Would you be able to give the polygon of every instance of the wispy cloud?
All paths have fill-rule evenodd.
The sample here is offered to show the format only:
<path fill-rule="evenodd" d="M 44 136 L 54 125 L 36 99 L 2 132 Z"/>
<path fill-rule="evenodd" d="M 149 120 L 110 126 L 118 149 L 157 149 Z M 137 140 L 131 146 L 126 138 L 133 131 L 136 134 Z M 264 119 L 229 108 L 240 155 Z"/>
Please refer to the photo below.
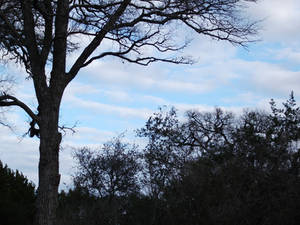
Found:
<path fill-rule="evenodd" d="M 263 19 L 261 26 L 262 27 L 261 34 L 263 41 L 280 42 L 286 44 L 294 44 L 299 43 L 298 39 L 300 32 L 300 22 L 299 18 L 300 10 L 300 2 L 297 0 L 284 0 L 286 1 L 278 0 L 263 0 L 265 1 L 260 1 L 256 4 L 251 4 L 249 11 L 253 18 Z"/>
<path fill-rule="evenodd" d="M 151 110 L 144 108 L 134 109 L 136 108 L 124 107 L 120 106 L 101 103 L 100 101 L 94 101 L 78 98 L 74 96 L 68 99 L 70 102 L 74 107 L 78 107 L 83 108 L 90 112 L 97 113 L 100 115 L 104 113 L 108 114 L 112 113 L 124 118 L 139 118 L 146 119 L 151 114 Z"/>

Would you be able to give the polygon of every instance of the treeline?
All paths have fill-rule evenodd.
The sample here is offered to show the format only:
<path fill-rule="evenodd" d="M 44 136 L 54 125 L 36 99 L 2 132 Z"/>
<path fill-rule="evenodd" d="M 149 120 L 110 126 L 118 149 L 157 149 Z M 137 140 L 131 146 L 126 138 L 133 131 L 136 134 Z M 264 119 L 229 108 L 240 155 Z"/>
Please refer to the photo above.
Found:
<path fill-rule="evenodd" d="M 137 135 L 145 140 L 146 146 L 142 148 L 138 146 L 126 143 L 119 137 L 115 138 L 103 145 L 102 149 L 92 149 L 84 148 L 77 150 L 74 156 L 77 162 L 77 169 L 73 176 L 74 188 L 59 193 L 58 225 L 191 225 L 297 225 L 300 220 L 300 153 L 299 149 L 300 129 L 300 109 L 296 104 L 293 93 L 280 109 L 274 101 L 270 101 L 271 113 L 249 110 L 238 116 L 218 108 L 213 112 L 186 111 L 185 118 L 179 118 L 175 109 L 161 110 L 149 118 L 144 127 L 137 131 Z M 2 205 L 9 205 L 23 212 L 18 218 L 27 217 L 29 222 L 33 216 L 34 187 L 18 172 L 13 172 L 1 164 L 0 208 L 0 213 L 4 212 L 8 215 L 14 215 Z M 20 195 L 28 196 L 26 203 L 17 205 Z M 2 199 L 3 193 L 9 193 L 15 200 Z M 30 224 L 7 221 L 3 224 Z M 14 179 L 19 181 L 10 181 L 6 178 L 7 174 Z M 8 188 L 1 182 L 16 185 Z M 18 192 L 19 185 L 24 192 Z"/>
<path fill-rule="evenodd" d="M 259 111 L 246 111 L 240 116 L 236 116 L 232 113 L 217 109 L 213 112 L 204 113 L 196 111 L 187 111 L 184 119 L 179 119 L 175 109 L 168 111 L 162 110 L 150 117 L 145 126 L 137 132 L 139 136 L 146 139 L 147 145 L 142 151 L 136 146 L 124 143 L 119 137 L 105 144 L 103 148 L 96 151 L 85 148 L 78 150 L 75 155 L 77 162 L 77 172 L 74 176 L 74 189 L 60 194 L 59 218 L 59 224 L 64 225 L 72 224 L 151 225 L 180 225 L 184 224 L 211 225 L 236 225 L 240 224 L 255 225 L 297 225 L 300 220 L 300 156 L 299 148 L 300 128 L 300 110 L 296 105 L 293 93 L 283 105 L 283 108 L 278 108 L 273 100 L 270 101 L 271 113 Z"/>
<path fill-rule="evenodd" d="M 34 217 L 35 209 L 34 203 L 35 199 L 35 187 L 33 183 L 29 182 L 27 178 L 21 173 L 18 170 L 14 171 L 9 168 L 0 161 L 0 224 L 7 225 L 32 225 Z"/>

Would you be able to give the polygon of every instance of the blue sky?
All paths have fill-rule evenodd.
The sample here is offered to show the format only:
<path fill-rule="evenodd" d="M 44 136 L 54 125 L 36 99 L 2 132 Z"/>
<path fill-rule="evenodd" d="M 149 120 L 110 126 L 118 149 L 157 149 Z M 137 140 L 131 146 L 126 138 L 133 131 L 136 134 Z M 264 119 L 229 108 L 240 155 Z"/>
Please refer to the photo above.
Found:
<path fill-rule="evenodd" d="M 109 58 L 94 63 L 84 69 L 67 89 L 63 97 L 61 116 L 61 124 L 71 126 L 77 122 L 75 135 L 67 134 L 63 139 L 60 164 L 62 176 L 61 187 L 65 187 L 64 183 L 70 184 L 70 176 L 73 170 L 74 162 L 71 155 L 73 147 L 88 146 L 95 147 L 115 136 L 127 130 L 127 140 L 132 141 L 134 130 L 143 126 L 148 117 L 161 106 L 175 106 L 181 113 L 189 109 L 197 109 L 203 111 L 211 110 L 216 106 L 239 113 L 243 108 L 262 109 L 268 110 L 268 102 L 272 97 L 280 103 L 284 101 L 293 89 L 297 100 L 300 96 L 300 0 L 260 0 L 259 3 L 251 5 L 244 14 L 249 18 L 262 19 L 259 35 L 260 41 L 249 45 L 247 50 L 224 42 L 216 42 L 202 36 L 193 36 L 193 42 L 181 53 L 192 56 L 198 61 L 193 65 L 174 65 L 163 63 L 155 63 L 148 67 L 143 67 L 122 62 L 117 59 Z M 19 169 L 30 179 L 37 183 L 38 150 L 38 139 L 21 138 L 28 128 L 26 123 L 28 119 L 19 109 L 11 109 L 5 116 L 14 126 L 13 132 L 4 127 L 0 127 L 0 159 L 14 169 Z M 11 63 L 0 72 L 15 76 L 17 82 L 14 89 L 14 94 L 34 108 L 36 107 L 31 81 L 25 80 L 22 69 Z"/>

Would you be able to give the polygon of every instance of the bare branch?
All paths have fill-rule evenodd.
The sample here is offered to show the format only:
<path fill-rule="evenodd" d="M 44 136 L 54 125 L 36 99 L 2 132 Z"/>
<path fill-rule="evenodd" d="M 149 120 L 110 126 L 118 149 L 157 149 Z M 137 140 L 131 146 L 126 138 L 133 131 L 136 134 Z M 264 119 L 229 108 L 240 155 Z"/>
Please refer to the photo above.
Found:
<path fill-rule="evenodd" d="M 7 120 L 4 116 L 3 114 L 5 113 L 2 111 L 0 113 L 0 125 L 8 128 L 12 131 L 13 131 L 13 129 L 11 125 L 8 123 L 4 121 L 8 121 Z"/>
<path fill-rule="evenodd" d="M 67 131 L 69 131 L 73 134 L 77 133 L 76 132 L 75 128 L 77 127 L 78 122 L 77 122 L 71 127 L 65 125 L 59 126 L 60 131 L 62 131 L 64 136 L 65 134 L 66 136 Z"/>
<path fill-rule="evenodd" d="M 93 40 L 84 50 L 78 58 L 70 70 L 68 74 L 69 78 L 68 77 L 68 82 L 69 82 L 75 77 L 82 66 L 88 58 L 100 44 L 104 38 L 107 33 L 112 30 L 116 21 L 121 17 L 130 2 L 130 0 L 124 0 L 120 5 L 119 7 L 109 19 L 101 31 L 98 32 L 96 37 Z"/>
<path fill-rule="evenodd" d="M 26 104 L 19 100 L 15 97 L 7 94 L 4 92 L 0 95 L 0 107 L 17 106 L 18 106 L 24 110 L 34 121 L 39 122 L 39 118 L 38 117 Z"/>
<path fill-rule="evenodd" d="M 54 16 L 52 7 L 51 2 L 50 0 L 46 0 L 45 2 L 44 0 L 44 7 L 39 7 L 40 10 L 45 20 L 45 35 L 43 41 L 43 45 L 41 53 L 41 60 L 43 65 L 45 65 L 49 55 L 53 38 L 52 34 L 53 30 L 53 18 Z"/>
<path fill-rule="evenodd" d="M 35 28 L 34 21 L 34 17 L 32 9 L 32 5 L 31 1 L 25 0 L 23 1 L 21 1 L 23 17 L 24 19 L 24 29 L 25 41 L 25 45 L 28 50 L 30 58 L 31 63 L 35 61 L 39 62 L 38 61 L 40 60 L 38 50 L 38 48 L 36 36 L 34 28 Z"/>

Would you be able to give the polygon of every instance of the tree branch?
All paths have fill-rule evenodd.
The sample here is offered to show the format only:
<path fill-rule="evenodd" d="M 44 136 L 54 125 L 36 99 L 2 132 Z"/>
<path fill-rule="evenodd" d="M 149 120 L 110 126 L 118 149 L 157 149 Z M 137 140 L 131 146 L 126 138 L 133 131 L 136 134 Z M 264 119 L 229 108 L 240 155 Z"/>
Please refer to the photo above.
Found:
<path fill-rule="evenodd" d="M 4 14 L 0 11 L 0 18 L 6 25 L 9 29 L 11 35 L 15 38 L 16 42 L 20 43 L 19 44 L 19 46 L 23 46 L 24 44 L 24 40 L 20 34 L 19 34 L 15 28 L 10 22 Z"/>
<path fill-rule="evenodd" d="M 31 1 L 25 0 L 20 2 L 22 3 L 22 10 L 24 22 L 24 23 L 25 45 L 28 50 L 30 58 L 30 63 L 39 62 L 40 58 L 39 57 L 38 47 L 36 39 L 36 36 L 34 28 L 35 28 L 34 18 L 32 10 L 32 6 Z"/>
<path fill-rule="evenodd" d="M 45 65 L 48 58 L 48 56 L 50 52 L 52 40 L 53 38 L 52 34 L 53 30 L 53 10 L 51 5 L 51 1 L 47 0 L 45 0 L 44 3 L 44 7 L 43 11 L 42 9 L 40 10 L 44 18 L 45 22 L 45 35 L 43 41 L 43 45 L 41 53 L 41 60 L 43 65 Z"/>
<path fill-rule="evenodd" d="M 113 28 L 115 23 L 119 19 L 126 9 L 130 2 L 130 0 L 124 0 L 120 5 L 118 9 L 115 12 L 109 19 L 107 23 L 104 26 L 101 31 L 98 32 L 96 37 L 92 40 L 90 44 L 86 47 L 73 65 L 68 73 L 68 78 L 67 82 L 69 82 L 75 77 L 82 66 L 88 58 L 100 44 L 105 37 L 108 32 Z"/>
<path fill-rule="evenodd" d="M 33 120 L 37 122 L 37 123 L 39 122 L 39 118 L 26 104 L 19 100 L 15 97 L 7 94 L 6 93 L 2 93 L 2 95 L 0 95 L 0 107 L 18 106 L 24 110 L 31 118 Z"/>

